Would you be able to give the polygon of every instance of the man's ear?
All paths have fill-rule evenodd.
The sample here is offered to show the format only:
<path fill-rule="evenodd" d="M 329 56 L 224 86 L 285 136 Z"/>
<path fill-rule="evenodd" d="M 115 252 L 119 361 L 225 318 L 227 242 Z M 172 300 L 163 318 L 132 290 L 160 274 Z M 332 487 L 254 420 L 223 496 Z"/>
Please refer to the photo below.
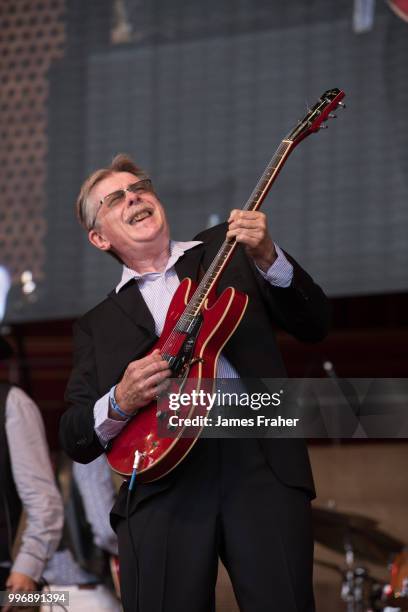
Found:
<path fill-rule="evenodd" d="M 111 243 L 99 233 L 94 229 L 91 229 L 88 233 L 88 238 L 91 243 L 92 244 L 99 249 L 105 251 L 110 250 L 111 246 Z"/>

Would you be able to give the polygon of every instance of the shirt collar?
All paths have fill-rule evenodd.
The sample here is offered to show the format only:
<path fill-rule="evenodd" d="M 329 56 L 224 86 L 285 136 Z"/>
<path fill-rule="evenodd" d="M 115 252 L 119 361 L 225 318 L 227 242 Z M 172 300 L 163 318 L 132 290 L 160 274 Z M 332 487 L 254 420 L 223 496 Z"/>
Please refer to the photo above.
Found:
<path fill-rule="evenodd" d="M 149 272 L 141 274 L 129 268 L 125 265 L 123 265 L 121 280 L 114 290 L 117 294 L 130 280 L 135 279 L 147 278 L 146 277 L 164 273 L 174 266 L 175 264 L 185 252 L 202 243 L 202 241 L 191 241 L 183 242 L 170 240 L 170 256 L 163 272 L 158 273 L 156 272 Z"/>

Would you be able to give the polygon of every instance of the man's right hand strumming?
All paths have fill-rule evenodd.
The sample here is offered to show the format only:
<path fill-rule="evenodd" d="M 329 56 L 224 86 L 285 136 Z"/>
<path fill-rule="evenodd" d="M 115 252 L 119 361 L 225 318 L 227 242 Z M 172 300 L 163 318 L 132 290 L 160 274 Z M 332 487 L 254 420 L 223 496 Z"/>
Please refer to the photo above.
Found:
<path fill-rule="evenodd" d="M 172 375 L 168 362 L 162 359 L 158 348 L 149 355 L 141 359 L 129 363 L 121 380 L 117 385 L 115 391 L 115 399 L 121 410 L 129 416 L 133 416 L 138 409 L 148 404 L 155 399 L 162 389 L 163 382 Z M 110 405 L 109 412 L 109 417 L 118 420 L 125 420 Z"/>

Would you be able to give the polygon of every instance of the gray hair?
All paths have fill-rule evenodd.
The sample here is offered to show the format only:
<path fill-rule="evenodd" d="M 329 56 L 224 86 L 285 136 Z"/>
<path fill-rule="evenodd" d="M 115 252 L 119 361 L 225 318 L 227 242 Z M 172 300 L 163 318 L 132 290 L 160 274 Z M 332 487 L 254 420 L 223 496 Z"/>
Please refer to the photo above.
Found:
<path fill-rule="evenodd" d="M 115 156 L 110 165 L 106 168 L 102 168 L 95 171 L 86 179 L 82 185 L 75 205 L 77 218 L 82 226 L 89 232 L 94 227 L 96 212 L 94 207 L 89 200 L 89 195 L 92 189 L 101 181 L 115 173 L 120 172 L 128 172 L 140 179 L 148 178 L 147 173 L 135 164 L 133 160 L 126 154 L 122 153 Z"/>

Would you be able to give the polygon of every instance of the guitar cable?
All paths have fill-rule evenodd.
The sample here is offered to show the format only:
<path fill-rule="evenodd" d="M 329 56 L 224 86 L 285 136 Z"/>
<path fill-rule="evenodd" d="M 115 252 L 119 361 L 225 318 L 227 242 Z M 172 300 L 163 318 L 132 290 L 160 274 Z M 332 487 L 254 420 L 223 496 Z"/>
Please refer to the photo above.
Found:
<path fill-rule="evenodd" d="M 128 492 L 128 500 L 129 498 L 129 494 L 133 489 L 135 482 L 137 471 L 139 464 L 140 460 L 142 457 L 142 453 L 140 453 L 137 449 L 134 454 L 134 458 L 133 467 L 131 478 L 129 483 Z"/>
<path fill-rule="evenodd" d="M 130 524 L 130 500 L 133 489 L 135 484 L 138 467 L 142 454 L 136 449 L 134 456 L 133 468 L 131 477 L 129 483 L 127 492 L 126 505 L 126 516 L 127 528 L 130 542 L 135 561 L 136 585 L 136 610 L 139 610 L 139 574 L 140 576 L 139 567 L 138 555 L 137 553 L 135 543 L 134 541 Z"/>

